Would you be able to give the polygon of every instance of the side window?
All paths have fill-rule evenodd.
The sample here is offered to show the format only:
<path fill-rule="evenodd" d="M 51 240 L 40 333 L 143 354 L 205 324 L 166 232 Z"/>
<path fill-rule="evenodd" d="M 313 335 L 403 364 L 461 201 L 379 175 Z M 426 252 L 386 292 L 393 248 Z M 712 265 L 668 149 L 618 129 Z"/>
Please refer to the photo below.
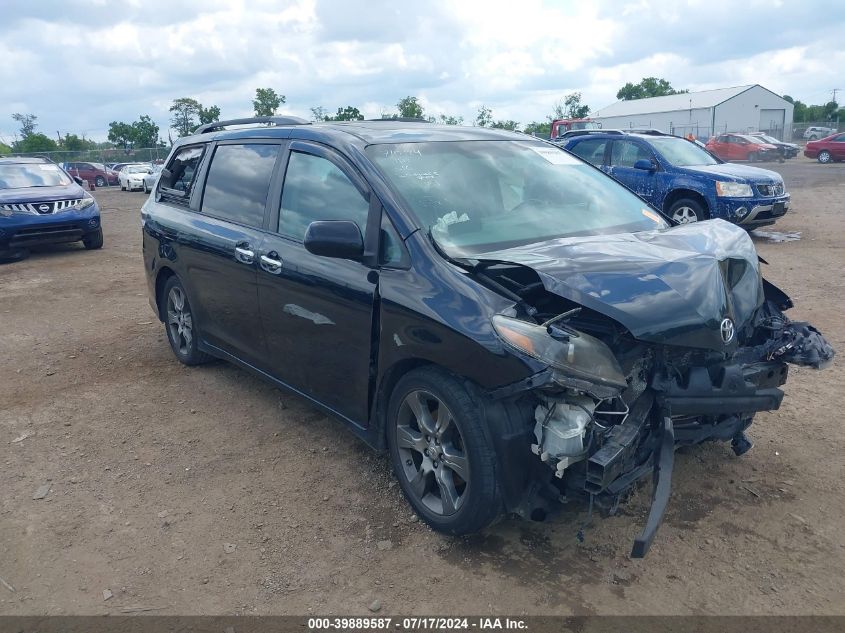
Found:
<path fill-rule="evenodd" d="M 611 163 L 613 166 L 626 167 L 633 167 L 637 160 L 644 159 L 650 160 L 653 156 L 648 150 L 637 143 L 627 140 L 615 140 L 611 150 Z"/>
<path fill-rule="evenodd" d="M 840 135 L 834 138 L 833 141 L 838 142 L 845 142 L 845 134 L 840 134 Z"/>
<path fill-rule="evenodd" d="M 587 139 L 576 144 L 570 151 L 584 160 L 596 166 L 601 166 L 603 162 L 607 139 Z"/>
<path fill-rule="evenodd" d="M 215 149 L 208 172 L 202 202 L 201 212 L 208 215 L 259 228 L 263 223 L 264 213 L 274 166 L 280 150 L 279 144 L 254 144 L 220 145 Z"/>
<path fill-rule="evenodd" d="M 197 169 L 206 147 L 202 145 L 183 148 L 177 153 L 166 167 L 170 173 L 170 178 L 166 182 L 163 178 L 160 182 L 160 189 L 163 199 L 169 202 L 188 206 L 190 195 Z"/>
<path fill-rule="evenodd" d="M 335 220 L 350 220 L 356 222 L 361 230 L 362 234 L 366 233 L 369 204 L 350 180 L 335 164 L 324 158 L 309 154 L 291 151 L 282 194 L 278 233 L 302 241 L 308 226 L 312 221 Z"/>

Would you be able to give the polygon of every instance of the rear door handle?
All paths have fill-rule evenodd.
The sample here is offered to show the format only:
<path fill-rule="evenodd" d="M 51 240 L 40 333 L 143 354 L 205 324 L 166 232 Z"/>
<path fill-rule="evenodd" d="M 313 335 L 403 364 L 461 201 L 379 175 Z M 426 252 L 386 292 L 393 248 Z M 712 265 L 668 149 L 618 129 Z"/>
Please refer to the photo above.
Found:
<path fill-rule="evenodd" d="M 281 273 L 283 263 L 279 258 L 278 253 L 277 254 L 274 250 L 266 255 L 260 255 L 260 267 L 265 271 L 271 274 L 278 275 Z"/>
<path fill-rule="evenodd" d="M 255 254 L 248 244 L 240 244 L 235 247 L 235 259 L 239 262 L 245 264 L 252 264 L 255 259 Z"/>

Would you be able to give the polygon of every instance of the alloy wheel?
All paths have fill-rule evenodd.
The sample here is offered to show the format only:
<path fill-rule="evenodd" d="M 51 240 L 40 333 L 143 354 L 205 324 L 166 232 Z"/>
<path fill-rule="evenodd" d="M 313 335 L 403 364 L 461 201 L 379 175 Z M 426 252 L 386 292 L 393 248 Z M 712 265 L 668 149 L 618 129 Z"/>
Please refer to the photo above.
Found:
<path fill-rule="evenodd" d="M 168 294 L 166 310 L 167 314 L 167 323 L 171 340 L 181 354 L 186 355 L 190 353 L 193 337 L 193 325 L 192 316 L 188 307 L 184 291 L 180 286 L 174 286 Z"/>
<path fill-rule="evenodd" d="M 695 212 L 691 207 L 684 206 L 676 208 L 672 215 L 672 219 L 679 224 L 684 224 L 698 221 L 698 218 Z"/>
<path fill-rule="evenodd" d="M 830 153 L 826 151 L 823 151 L 819 153 L 818 157 L 818 161 L 821 163 L 827 163 L 831 161 L 831 157 Z"/>
<path fill-rule="evenodd" d="M 402 464 L 402 474 L 406 477 L 410 491 L 428 510 L 437 515 L 448 516 L 455 513 L 461 508 L 470 483 L 469 465 L 462 436 L 457 423 L 445 403 L 428 391 L 414 390 L 407 395 L 399 408 L 396 429 L 396 443 Z"/>

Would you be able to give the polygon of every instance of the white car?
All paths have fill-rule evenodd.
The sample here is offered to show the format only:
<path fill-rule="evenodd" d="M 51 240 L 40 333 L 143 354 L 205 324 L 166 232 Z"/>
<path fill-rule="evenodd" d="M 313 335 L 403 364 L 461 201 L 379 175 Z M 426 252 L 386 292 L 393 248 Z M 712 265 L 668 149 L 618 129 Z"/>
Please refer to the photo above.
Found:
<path fill-rule="evenodd" d="M 144 185 L 144 176 L 149 174 L 153 168 L 148 164 L 130 164 L 122 168 L 118 174 L 118 178 L 121 190 L 126 190 L 131 191 L 135 189 L 143 189 Z"/>
<path fill-rule="evenodd" d="M 163 166 L 164 165 L 153 165 L 151 169 L 143 178 L 143 193 L 149 193 L 152 189 L 160 176 Z"/>

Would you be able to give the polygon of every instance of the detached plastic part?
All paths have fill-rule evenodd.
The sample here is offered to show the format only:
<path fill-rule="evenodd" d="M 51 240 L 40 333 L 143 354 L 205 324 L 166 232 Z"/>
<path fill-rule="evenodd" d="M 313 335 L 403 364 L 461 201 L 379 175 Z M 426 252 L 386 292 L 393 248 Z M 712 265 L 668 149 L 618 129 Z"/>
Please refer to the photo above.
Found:
<path fill-rule="evenodd" d="M 741 456 L 748 452 L 753 446 L 753 444 L 744 432 L 738 432 L 733 438 L 731 442 L 731 446 L 736 456 Z"/>
<path fill-rule="evenodd" d="M 770 357 L 798 365 L 802 365 L 820 369 L 826 367 L 833 359 L 835 352 L 833 348 L 816 328 L 805 322 L 790 322 L 784 327 L 777 342 L 782 345 L 770 353 Z"/>
<path fill-rule="evenodd" d="M 654 489 L 651 506 L 647 520 L 642 532 L 635 539 L 631 553 L 631 558 L 643 558 L 649 550 L 658 529 L 662 521 L 671 493 L 671 483 L 674 460 L 674 433 L 672 419 L 668 416 L 661 413 L 662 417 L 657 449 L 654 454 Z"/>

